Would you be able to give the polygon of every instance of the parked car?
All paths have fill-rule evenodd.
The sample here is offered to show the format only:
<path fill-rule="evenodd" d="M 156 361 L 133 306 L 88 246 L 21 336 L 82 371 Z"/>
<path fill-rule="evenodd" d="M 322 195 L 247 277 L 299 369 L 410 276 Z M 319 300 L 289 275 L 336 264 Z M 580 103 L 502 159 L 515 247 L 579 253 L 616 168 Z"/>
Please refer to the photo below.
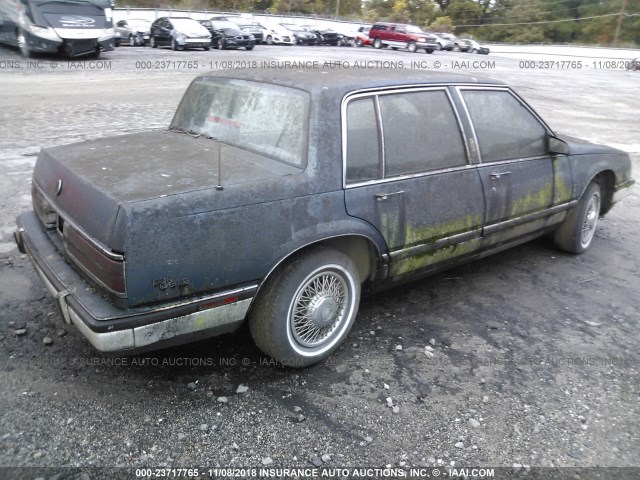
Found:
<path fill-rule="evenodd" d="M 344 33 L 345 38 L 347 39 L 350 46 L 361 47 L 370 45 L 373 43 L 369 37 L 370 26 L 360 26 L 357 30 L 346 33 Z"/>
<path fill-rule="evenodd" d="M 391 23 L 376 23 L 371 28 L 369 32 L 369 36 L 375 49 L 390 46 L 392 49 L 405 48 L 411 52 L 415 52 L 422 48 L 426 53 L 431 53 L 437 49 L 436 36 L 425 33 L 420 27 L 412 25 Z"/>
<path fill-rule="evenodd" d="M 315 45 L 319 44 L 320 40 L 316 34 L 312 32 L 306 30 L 300 26 L 294 24 L 280 23 L 280 27 L 289 32 L 291 36 L 295 38 L 295 43 L 298 45 Z"/>
<path fill-rule="evenodd" d="M 275 44 L 286 45 L 296 45 L 297 39 L 295 35 L 290 31 L 286 29 L 280 25 L 273 25 L 267 27 L 268 29 L 265 39 L 266 44 L 271 45 Z"/>
<path fill-rule="evenodd" d="M 488 47 L 480 45 L 477 41 L 469 39 L 463 39 L 459 41 L 459 47 L 460 51 L 468 53 L 489 55 L 490 50 Z"/>
<path fill-rule="evenodd" d="M 375 292 L 551 233 L 559 249 L 580 254 L 592 244 L 599 217 L 605 215 L 634 182 L 628 153 L 555 133 L 508 85 L 474 76 L 407 70 L 370 70 L 367 76 L 338 71 L 325 76 L 315 69 L 262 71 L 230 69 L 197 76 L 186 92 L 168 128 L 41 149 L 36 162 L 32 180 L 33 211 L 20 215 L 15 236 L 20 252 L 26 252 L 69 324 L 73 324 L 99 350 L 125 354 L 203 338 L 237 329 L 246 318 L 257 346 L 282 364 L 299 367 L 312 364 L 328 356 L 344 341 L 356 317 L 362 291 Z"/>
<path fill-rule="evenodd" d="M 211 43 L 214 48 L 223 49 L 231 49 L 244 48 L 251 51 L 255 47 L 256 41 L 253 35 L 242 30 L 239 26 L 232 22 L 227 20 L 203 20 L 199 22 L 211 33 Z"/>
<path fill-rule="evenodd" d="M 446 33 L 435 33 L 433 34 L 436 38 L 436 42 L 439 50 L 452 51 L 459 51 L 458 39 L 454 36 Z"/>
<path fill-rule="evenodd" d="M 369 37 L 369 33 L 370 29 L 366 28 L 359 31 L 354 34 L 354 46 L 358 47 L 369 46 L 373 43 Z"/>
<path fill-rule="evenodd" d="M 320 28 L 316 26 L 308 25 L 303 25 L 302 28 L 307 31 L 316 35 L 318 40 L 318 44 L 336 46 L 341 45 L 344 37 L 344 35 L 330 28 Z"/>
<path fill-rule="evenodd" d="M 107 0 L 95 0 L 89 1 L 67 0 L 46 1 L 40 0 L 1 0 L 0 5 L 0 42 L 19 48 L 22 57 L 29 58 L 35 53 L 57 53 L 70 57 L 89 56 L 98 58 L 101 52 L 114 50 L 115 43 L 111 3 Z"/>
<path fill-rule="evenodd" d="M 250 34 L 254 36 L 256 44 L 264 43 L 265 37 L 266 39 L 265 32 L 266 28 L 261 25 L 256 23 L 250 24 L 240 24 L 238 25 L 242 31 Z"/>
<path fill-rule="evenodd" d="M 127 43 L 132 46 L 138 46 L 148 44 L 150 36 L 151 22 L 144 19 L 129 19 L 125 20 L 117 21 L 115 28 L 116 38 L 116 47 L 123 43 Z"/>
<path fill-rule="evenodd" d="M 171 46 L 173 50 L 183 50 L 189 48 L 202 48 L 209 51 L 211 43 L 211 35 L 208 30 L 197 21 L 186 17 L 162 17 L 154 21 L 150 30 L 150 39 L 149 43 L 152 48 L 156 48 L 160 46 Z"/>

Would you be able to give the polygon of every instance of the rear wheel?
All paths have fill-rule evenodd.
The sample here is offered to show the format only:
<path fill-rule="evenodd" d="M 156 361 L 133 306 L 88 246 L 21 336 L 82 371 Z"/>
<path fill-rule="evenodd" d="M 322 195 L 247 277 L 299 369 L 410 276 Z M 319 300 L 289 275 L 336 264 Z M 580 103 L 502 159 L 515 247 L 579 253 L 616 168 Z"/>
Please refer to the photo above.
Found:
<path fill-rule="evenodd" d="M 379 49 L 382 47 L 382 43 L 380 39 L 381 38 L 375 38 L 373 44 L 374 48 Z"/>
<path fill-rule="evenodd" d="M 357 313 L 360 296 L 360 280 L 356 267 L 348 256 L 341 252 L 327 247 L 317 247 L 294 256 L 267 282 L 253 306 L 249 316 L 249 326 L 253 339 L 261 350 L 283 364 L 293 367 L 303 367 L 319 362 L 336 350 L 348 334 Z"/>
<path fill-rule="evenodd" d="M 427 54 L 432 54 L 434 50 L 432 49 L 427 49 L 425 50 Z"/>
<path fill-rule="evenodd" d="M 585 191 L 579 202 L 567 215 L 565 219 L 556 230 L 554 234 L 554 242 L 557 247 L 570 253 L 579 254 L 587 250 L 592 242 L 596 229 L 601 207 L 601 192 L 600 187 L 596 182 L 592 182 Z"/>
<path fill-rule="evenodd" d="M 128 40 L 130 45 L 133 46 L 137 46 L 138 44 L 137 37 L 136 37 L 133 35 L 129 35 L 129 39 Z"/>
<path fill-rule="evenodd" d="M 355 43 L 355 46 L 358 47 L 362 47 L 363 45 L 363 40 L 359 38 L 358 38 Z"/>

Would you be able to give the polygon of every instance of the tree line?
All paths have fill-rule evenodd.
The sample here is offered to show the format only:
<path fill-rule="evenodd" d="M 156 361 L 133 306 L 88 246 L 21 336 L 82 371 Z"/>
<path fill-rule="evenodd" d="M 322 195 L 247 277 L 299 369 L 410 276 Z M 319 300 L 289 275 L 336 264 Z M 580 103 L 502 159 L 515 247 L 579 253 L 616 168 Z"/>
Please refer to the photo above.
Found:
<path fill-rule="evenodd" d="M 258 1 L 238 0 L 116 0 L 116 7 L 172 8 L 177 9 L 311 15 L 370 23 L 376 21 L 395 21 L 416 24 L 428 30 L 447 32 L 491 42 L 520 43 L 571 43 L 627 46 L 640 45 L 640 0 L 390 0 L 262 0 Z"/>

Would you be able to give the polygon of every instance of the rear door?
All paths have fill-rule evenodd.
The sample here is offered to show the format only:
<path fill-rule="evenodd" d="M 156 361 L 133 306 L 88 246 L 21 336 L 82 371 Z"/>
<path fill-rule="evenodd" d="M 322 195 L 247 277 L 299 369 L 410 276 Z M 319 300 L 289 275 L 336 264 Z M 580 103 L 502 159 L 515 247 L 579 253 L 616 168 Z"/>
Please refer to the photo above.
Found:
<path fill-rule="evenodd" d="M 493 87 L 460 87 L 459 91 L 462 97 L 473 127 L 480 163 L 478 168 L 487 202 L 486 220 L 484 229 L 485 245 L 493 245 L 529 234 L 544 227 L 554 202 L 554 164 L 547 147 L 548 128 L 529 107 L 507 88 Z"/>
<path fill-rule="evenodd" d="M 391 261 L 389 274 L 393 281 L 422 273 L 443 263 L 475 252 L 479 246 L 484 213 L 483 188 L 475 166 L 470 164 L 461 125 L 447 89 L 443 87 L 412 89 L 354 95 L 343 103 L 344 170 L 346 207 L 349 214 L 364 220 L 376 227 L 386 240 Z"/>

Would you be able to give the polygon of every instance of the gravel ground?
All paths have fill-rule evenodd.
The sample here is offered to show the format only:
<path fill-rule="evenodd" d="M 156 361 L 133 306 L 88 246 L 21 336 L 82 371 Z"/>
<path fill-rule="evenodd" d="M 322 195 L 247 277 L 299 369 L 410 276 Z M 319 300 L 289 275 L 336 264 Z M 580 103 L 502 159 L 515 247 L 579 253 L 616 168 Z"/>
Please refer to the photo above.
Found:
<path fill-rule="evenodd" d="M 0 478 L 135 478 L 138 467 L 210 468 L 221 467 L 454 467 L 501 467 L 495 478 L 551 473 L 558 478 L 640 478 L 640 398 L 638 349 L 640 314 L 640 186 L 602 221 L 590 251 L 580 257 L 559 253 L 545 238 L 365 300 L 347 343 L 327 361 L 301 371 L 276 365 L 253 345 L 247 329 L 222 337 L 136 357 L 110 358 L 99 356 L 78 333 L 65 326 L 27 259 L 18 253 L 11 239 L 15 216 L 30 208 L 30 177 L 39 147 L 167 126 L 188 82 L 198 73 L 236 61 L 293 60 L 348 62 L 349 68 L 362 61 L 422 62 L 422 67 L 467 71 L 508 81 L 555 129 L 632 152 L 636 179 L 640 170 L 640 115 L 637 110 L 639 72 L 595 68 L 587 58 L 584 68 L 522 68 L 521 61 L 540 57 L 483 57 L 441 52 L 429 55 L 346 48 L 258 47 L 252 52 L 182 52 L 121 47 L 94 64 L 41 56 L 29 64 L 9 48 L 0 48 L 0 359 Z M 128 467 L 113 472 L 94 467 Z M 538 470 L 534 467 L 561 467 L 557 470 Z M 589 467 L 629 467 L 622 470 Z"/>

